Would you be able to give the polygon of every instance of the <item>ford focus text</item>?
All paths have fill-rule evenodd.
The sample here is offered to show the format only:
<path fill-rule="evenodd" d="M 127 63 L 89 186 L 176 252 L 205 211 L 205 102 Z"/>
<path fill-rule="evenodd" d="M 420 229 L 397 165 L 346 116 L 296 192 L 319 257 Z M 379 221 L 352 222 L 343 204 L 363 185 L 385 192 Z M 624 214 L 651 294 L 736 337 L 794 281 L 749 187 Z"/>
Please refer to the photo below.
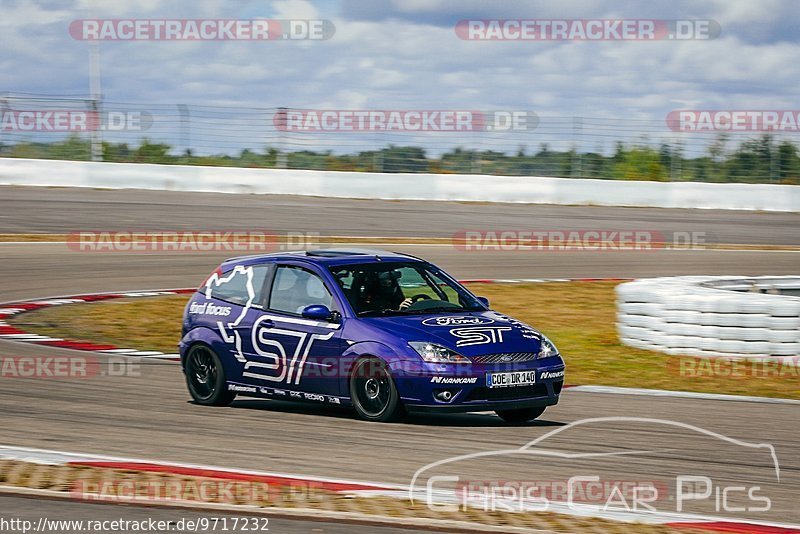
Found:
<path fill-rule="evenodd" d="M 461 412 L 494 410 L 505 421 L 518 423 L 535 419 L 558 401 L 564 379 L 565 362 L 552 342 L 539 331 L 506 315 L 490 310 L 487 300 L 477 297 L 437 266 L 418 258 L 389 251 L 351 250 L 325 250 L 234 258 L 223 263 L 192 296 L 185 309 L 180 345 L 181 361 L 189 392 L 197 404 L 228 405 L 237 395 L 286 400 L 299 400 L 352 407 L 363 420 L 390 421 L 409 411 Z"/>

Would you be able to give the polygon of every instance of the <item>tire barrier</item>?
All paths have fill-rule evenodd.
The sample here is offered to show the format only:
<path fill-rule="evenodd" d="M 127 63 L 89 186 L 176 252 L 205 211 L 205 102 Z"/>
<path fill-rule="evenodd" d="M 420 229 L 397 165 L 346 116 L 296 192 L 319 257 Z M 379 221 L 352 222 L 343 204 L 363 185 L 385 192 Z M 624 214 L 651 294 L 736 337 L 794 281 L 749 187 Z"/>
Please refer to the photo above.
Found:
<path fill-rule="evenodd" d="M 657 182 L 621 180 L 575 179 L 550 177 L 347 172 L 217 167 L 0 158 L 0 185 L 35 185 L 39 186 L 119 188 L 234 193 L 304 195 L 344 198 L 399 200 L 473 201 L 544 204 L 757 210 L 790 212 L 800 212 L 800 186 L 776 184 L 709 183 L 695 182 Z"/>
<path fill-rule="evenodd" d="M 662 352 L 671 355 L 703 357 L 759 358 L 780 359 L 799 356 L 800 352 L 800 276 L 733 277 L 729 276 L 681 276 L 634 280 L 617 286 L 617 331 L 622 342 L 631 347 Z"/>

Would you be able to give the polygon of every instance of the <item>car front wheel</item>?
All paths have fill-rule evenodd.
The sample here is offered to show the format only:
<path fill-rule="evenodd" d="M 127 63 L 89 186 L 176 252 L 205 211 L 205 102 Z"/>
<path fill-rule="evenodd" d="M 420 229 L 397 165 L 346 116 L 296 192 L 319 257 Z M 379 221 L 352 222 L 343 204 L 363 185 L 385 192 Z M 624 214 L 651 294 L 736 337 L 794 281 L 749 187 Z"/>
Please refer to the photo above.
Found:
<path fill-rule="evenodd" d="M 352 402 L 356 412 L 364 420 L 380 422 L 389 422 L 397 419 L 405 413 L 395 384 L 388 369 L 383 361 L 375 358 L 367 358 L 358 361 L 354 367 L 350 380 L 350 391 Z"/>

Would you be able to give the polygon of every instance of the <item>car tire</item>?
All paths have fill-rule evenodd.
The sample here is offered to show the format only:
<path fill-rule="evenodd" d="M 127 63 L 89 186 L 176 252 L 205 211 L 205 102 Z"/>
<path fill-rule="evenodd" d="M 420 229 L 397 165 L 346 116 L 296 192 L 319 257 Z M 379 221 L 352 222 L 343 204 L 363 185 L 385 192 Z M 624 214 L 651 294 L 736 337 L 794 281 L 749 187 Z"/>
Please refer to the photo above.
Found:
<path fill-rule="evenodd" d="M 382 360 L 375 358 L 363 358 L 356 362 L 351 373 L 349 383 L 350 396 L 357 415 L 364 420 L 378 422 L 388 422 L 397 420 L 404 415 L 405 411 L 395 384 L 390 372 L 386 365 Z"/>
<path fill-rule="evenodd" d="M 237 393 L 226 390 L 226 376 L 220 358 L 210 346 L 199 343 L 190 347 L 185 358 L 184 373 L 189 392 L 195 402 L 202 405 L 215 406 L 226 406 L 232 403 Z"/>
<path fill-rule="evenodd" d="M 497 415 L 506 422 L 511 423 L 525 423 L 534 420 L 543 414 L 546 408 L 547 407 L 532 407 L 530 408 L 523 408 L 507 410 L 500 410 L 496 411 Z"/>

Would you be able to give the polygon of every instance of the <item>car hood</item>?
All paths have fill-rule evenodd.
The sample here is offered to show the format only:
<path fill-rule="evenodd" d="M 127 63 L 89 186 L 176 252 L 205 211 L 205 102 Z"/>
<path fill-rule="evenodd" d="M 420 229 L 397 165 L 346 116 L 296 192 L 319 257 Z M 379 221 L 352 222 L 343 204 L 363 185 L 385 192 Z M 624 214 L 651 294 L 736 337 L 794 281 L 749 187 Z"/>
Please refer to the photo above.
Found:
<path fill-rule="evenodd" d="M 541 344 L 541 333 L 530 326 L 505 315 L 492 311 L 455 314 L 442 313 L 419 315 L 361 318 L 364 323 L 407 341 L 425 341 L 439 344 L 456 351 L 467 357 L 490 354 L 517 352 L 539 352 Z"/>

